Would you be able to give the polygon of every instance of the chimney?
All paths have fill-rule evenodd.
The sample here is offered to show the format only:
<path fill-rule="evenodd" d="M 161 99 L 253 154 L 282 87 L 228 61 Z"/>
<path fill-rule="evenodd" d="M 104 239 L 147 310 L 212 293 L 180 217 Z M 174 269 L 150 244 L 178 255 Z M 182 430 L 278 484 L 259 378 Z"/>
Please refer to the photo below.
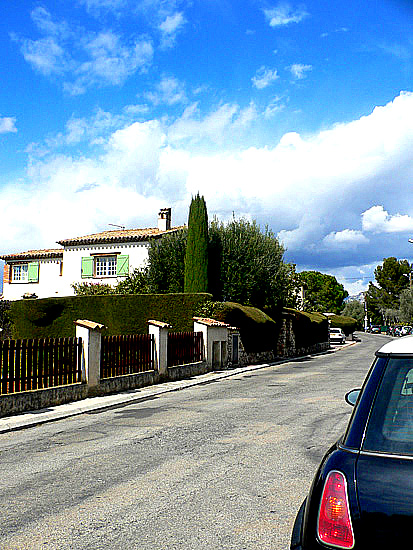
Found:
<path fill-rule="evenodd" d="M 165 209 L 161 209 L 158 215 L 158 229 L 162 231 L 165 231 L 171 229 L 171 208 L 163 208 Z"/>

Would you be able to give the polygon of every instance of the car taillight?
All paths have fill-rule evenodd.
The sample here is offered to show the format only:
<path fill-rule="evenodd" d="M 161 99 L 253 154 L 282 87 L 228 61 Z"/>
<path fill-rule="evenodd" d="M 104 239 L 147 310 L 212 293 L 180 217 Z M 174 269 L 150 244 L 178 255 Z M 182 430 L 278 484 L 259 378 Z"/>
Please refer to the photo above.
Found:
<path fill-rule="evenodd" d="M 317 529 L 318 538 L 323 543 L 337 547 L 351 549 L 354 545 L 354 538 L 349 509 L 346 481 L 344 475 L 337 471 L 330 471 L 325 482 L 319 513 Z"/>

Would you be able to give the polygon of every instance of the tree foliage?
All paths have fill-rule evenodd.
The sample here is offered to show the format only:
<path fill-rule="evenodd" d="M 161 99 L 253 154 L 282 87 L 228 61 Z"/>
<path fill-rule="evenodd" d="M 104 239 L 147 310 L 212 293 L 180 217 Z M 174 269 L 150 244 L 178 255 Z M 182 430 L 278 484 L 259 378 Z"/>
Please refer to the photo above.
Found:
<path fill-rule="evenodd" d="M 184 271 L 187 236 L 188 229 L 184 228 L 182 230 L 165 235 L 160 239 L 152 240 L 149 247 L 148 274 L 148 287 L 150 292 L 155 293 L 175 293 L 184 291 Z"/>
<path fill-rule="evenodd" d="M 204 197 L 200 197 L 199 193 L 192 199 L 189 211 L 187 241 L 185 257 L 184 274 L 184 292 L 206 292 L 208 288 L 208 218 L 206 205 Z"/>
<path fill-rule="evenodd" d="M 216 220 L 210 225 L 210 258 L 214 266 L 215 276 L 211 276 L 211 282 L 209 290 L 218 301 L 235 302 L 264 309 L 281 307 L 287 303 L 292 292 L 291 274 L 294 268 L 283 261 L 284 249 L 268 226 L 262 231 L 255 221 L 251 222 L 245 219 L 233 220 L 227 224 L 221 223 Z"/>
<path fill-rule="evenodd" d="M 343 310 L 341 312 L 342 316 L 350 317 L 357 320 L 358 325 L 359 330 L 364 327 L 365 310 L 364 303 L 357 300 L 350 300 L 345 303 Z"/>
<path fill-rule="evenodd" d="M 305 289 L 304 310 L 307 311 L 340 313 L 343 307 L 344 299 L 348 296 L 348 292 L 344 289 L 343 285 L 339 283 L 334 276 L 321 273 L 317 271 L 304 271 L 299 273 L 299 278 Z"/>
<path fill-rule="evenodd" d="M 399 312 L 400 320 L 404 323 L 411 324 L 413 320 L 413 291 L 411 288 L 407 288 L 402 290 L 400 296 L 400 305 Z"/>
<path fill-rule="evenodd" d="M 119 282 L 116 286 L 114 292 L 120 294 L 144 294 L 149 293 L 150 289 L 149 282 L 149 270 L 148 265 L 140 269 L 134 269 L 133 272 Z"/>
<path fill-rule="evenodd" d="M 256 223 L 241 219 L 224 224 L 215 220 L 210 224 L 208 234 L 208 290 L 217 301 L 231 301 L 262 308 L 273 309 L 285 305 L 294 306 L 294 267 L 283 262 L 284 249 L 268 227 L 263 232 Z M 152 243 L 149 250 L 149 286 L 152 292 L 182 292 L 184 288 L 184 272 L 186 245 L 188 230 L 184 229 L 178 233 L 174 233 Z"/>
<path fill-rule="evenodd" d="M 409 286 L 409 275 L 411 270 L 411 266 L 407 260 L 397 260 L 395 257 L 383 258 L 383 264 L 378 266 L 375 271 L 375 276 L 377 285 L 370 281 L 368 290 L 366 294 L 366 300 L 368 311 L 368 315 L 374 325 L 383 322 L 385 318 L 392 317 L 386 313 L 390 311 L 398 310 L 400 305 L 400 298 L 402 291 Z"/>

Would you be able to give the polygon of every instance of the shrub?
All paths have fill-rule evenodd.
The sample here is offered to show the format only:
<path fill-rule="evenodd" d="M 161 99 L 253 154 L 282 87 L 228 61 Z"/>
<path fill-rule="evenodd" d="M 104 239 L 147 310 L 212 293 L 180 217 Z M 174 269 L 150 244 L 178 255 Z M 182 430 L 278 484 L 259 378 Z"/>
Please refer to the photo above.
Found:
<path fill-rule="evenodd" d="M 279 326 L 267 314 L 255 307 L 247 306 L 232 302 L 220 302 L 213 303 L 212 310 L 214 318 L 235 327 L 239 329 L 242 342 L 247 353 L 270 351 L 276 348 Z"/>
<path fill-rule="evenodd" d="M 336 328 L 341 328 L 347 337 L 348 336 L 358 329 L 358 321 L 352 317 L 342 316 L 340 315 L 330 316 L 330 326 Z"/>
<path fill-rule="evenodd" d="M 102 283 L 95 283 L 84 282 L 80 283 L 73 283 L 71 286 L 74 290 L 76 296 L 104 295 L 112 294 L 114 293 L 114 289 L 111 285 Z"/>
<path fill-rule="evenodd" d="M 328 321 L 327 317 L 320 313 L 314 312 L 304 312 L 289 308 L 285 308 L 284 311 L 292 314 L 293 328 L 296 340 L 296 349 L 307 348 L 315 344 L 329 341 L 328 340 Z"/>

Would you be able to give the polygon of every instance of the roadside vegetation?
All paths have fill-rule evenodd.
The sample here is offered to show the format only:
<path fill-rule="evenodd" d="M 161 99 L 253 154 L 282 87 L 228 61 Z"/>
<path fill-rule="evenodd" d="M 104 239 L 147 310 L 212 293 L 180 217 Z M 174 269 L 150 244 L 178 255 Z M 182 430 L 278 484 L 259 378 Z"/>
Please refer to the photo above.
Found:
<path fill-rule="evenodd" d="M 365 296 L 368 316 L 371 320 L 372 324 L 384 324 L 411 323 L 413 318 L 413 295 L 411 278 L 412 274 L 412 265 L 405 259 L 399 260 L 395 257 L 383 258 L 383 264 L 378 266 L 375 271 L 375 275 L 376 283 L 371 282 Z"/>

